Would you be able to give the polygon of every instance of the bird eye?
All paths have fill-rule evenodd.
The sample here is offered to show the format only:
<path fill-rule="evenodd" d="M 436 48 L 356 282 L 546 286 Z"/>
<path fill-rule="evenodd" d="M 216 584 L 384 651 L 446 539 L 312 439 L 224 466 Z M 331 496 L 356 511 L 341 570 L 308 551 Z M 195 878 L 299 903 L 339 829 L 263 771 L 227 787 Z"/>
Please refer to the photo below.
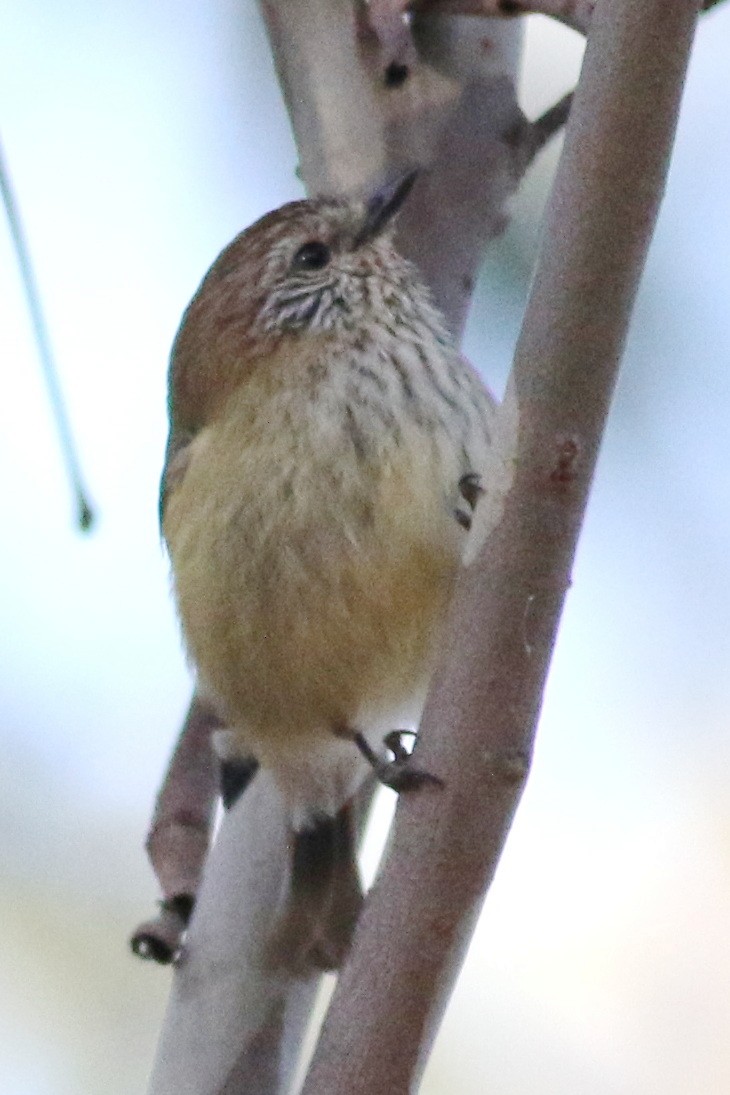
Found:
<path fill-rule="evenodd" d="M 292 270 L 319 270 L 327 266 L 331 258 L 331 251 L 327 245 L 317 240 L 312 240 L 302 245 L 294 256 L 292 263 Z"/>

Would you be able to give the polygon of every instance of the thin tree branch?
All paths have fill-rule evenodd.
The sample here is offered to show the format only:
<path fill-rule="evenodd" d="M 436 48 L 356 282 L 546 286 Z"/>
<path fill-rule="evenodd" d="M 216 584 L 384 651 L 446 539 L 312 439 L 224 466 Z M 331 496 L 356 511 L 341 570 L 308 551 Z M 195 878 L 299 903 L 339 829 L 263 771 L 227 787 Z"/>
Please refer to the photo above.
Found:
<path fill-rule="evenodd" d="M 517 25 L 490 20 L 424 14 L 413 17 L 412 29 L 424 67 L 445 77 L 458 92 L 447 122 L 434 133 L 431 153 L 422 161 L 426 168 L 398 221 L 397 242 L 400 250 L 418 265 L 456 337 L 461 338 L 485 246 L 505 229 L 508 222 L 506 208 L 530 161 L 528 123 L 517 102 L 514 76 L 521 37 Z M 504 31 L 512 29 L 516 36 L 504 39 Z"/>
<path fill-rule="evenodd" d="M 132 949 L 142 957 L 153 957 L 158 961 L 171 961 L 178 950 L 187 922 L 187 916 L 195 900 L 210 843 L 217 793 L 217 776 L 211 740 L 213 732 L 221 727 L 221 722 L 211 707 L 196 695 L 193 699 L 157 800 L 146 843 L 147 852 L 163 893 L 162 909 L 157 917 L 140 925 L 131 939 Z"/>
<path fill-rule="evenodd" d="M 387 860 L 366 905 L 351 957 L 341 974 L 304 1089 L 305 1095 L 405 1095 L 416 1090 L 437 1028 L 494 871 L 526 778 L 541 697 L 602 431 L 612 393 L 635 294 L 661 198 L 697 12 L 696 0 L 602 0 L 597 9 L 562 159 L 548 211 L 544 239 L 501 419 L 512 479 L 496 513 L 482 519 L 493 526 L 485 546 L 459 585 L 441 667 L 427 705 L 418 747 L 419 763 L 445 781 L 446 790 L 434 788 L 400 801 Z"/>
<path fill-rule="evenodd" d="M 309 195 L 369 192 L 386 173 L 387 151 L 382 113 L 378 108 L 377 95 L 363 61 L 354 4 L 334 0 L 261 0 L 260 7 L 268 33 L 276 70 L 297 141 L 300 173 Z"/>
<path fill-rule="evenodd" d="M 62 456 L 76 506 L 76 521 L 79 529 L 84 532 L 90 531 L 95 521 L 95 513 L 84 484 L 72 428 L 61 387 L 54 355 L 18 205 L 2 150 L 0 145 L 0 199 L 5 208 L 10 232 L 25 293 L 33 331 L 53 417 L 56 424 Z"/>
<path fill-rule="evenodd" d="M 226 817 L 206 864 L 205 877 L 173 984 L 149 1090 L 152 1095 L 209 1095 L 213 1093 L 254 1092 L 261 1095 L 286 1089 L 294 1069 L 303 1027 L 310 1012 L 319 977 L 294 981 L 285 971 L 272 970 L 264 960 L 266 945 L 282 899 L 286 865 L 289 857 L 289 832 L 266 773 L 262 772 Z M 289 1015 L 293 1017 L 294 1038 L 286 1040 Z"/>

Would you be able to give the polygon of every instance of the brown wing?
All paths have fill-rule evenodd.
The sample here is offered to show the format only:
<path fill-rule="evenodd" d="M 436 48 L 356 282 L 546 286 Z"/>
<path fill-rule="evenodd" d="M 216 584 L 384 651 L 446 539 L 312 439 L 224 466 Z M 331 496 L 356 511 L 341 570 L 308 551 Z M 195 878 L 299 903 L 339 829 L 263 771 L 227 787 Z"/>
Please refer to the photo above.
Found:
<path fill-rule="evenodd" d="M 191 452 L 190 447 L 193 437 L 189 434 L 181 434 L 173 428 L 169 434 L 159 492 L 158 512 L 161 532 L 163 528 L 165 506 L 168 496 L 181 484 L 190 461 Z"/>

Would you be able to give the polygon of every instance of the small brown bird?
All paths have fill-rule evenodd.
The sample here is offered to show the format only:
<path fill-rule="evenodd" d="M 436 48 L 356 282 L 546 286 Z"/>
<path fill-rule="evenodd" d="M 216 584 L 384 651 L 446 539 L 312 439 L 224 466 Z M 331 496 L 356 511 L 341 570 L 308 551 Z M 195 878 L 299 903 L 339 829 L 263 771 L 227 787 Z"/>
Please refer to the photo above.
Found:
<path fill-rule="evenodd" d="M 396 760 L 384 760 L 383 735 L 419 718 L 487 460 L 493 407 L 485 388 L 461 358 L 414 267 L 393 248 L 391 220 L 414 183 L 411 174 L 379 190 L 368 202 L 325 199 L 292 202 L 267 215 L 238 236 L 217 258 L 188 307 L 174 343 L 169 378 L 170 432 L 161 489 L 161 516 L 182 628 L 201 691 L 212 700 L 230 730 L 224 735 L 224 796 L 231 800 L 258 764 L 272 770 L 295 831 L 291 909 L 297 909 L 297 889 L 310 895 L 279 933 L 290 952 L 298 949 L 323 967 L 336 964 L 348 941 L 360 899 L 346 806 L 372 769 L 399 790 L 431 778 L 414 767 L 396 734 L 385 738 Z"/>

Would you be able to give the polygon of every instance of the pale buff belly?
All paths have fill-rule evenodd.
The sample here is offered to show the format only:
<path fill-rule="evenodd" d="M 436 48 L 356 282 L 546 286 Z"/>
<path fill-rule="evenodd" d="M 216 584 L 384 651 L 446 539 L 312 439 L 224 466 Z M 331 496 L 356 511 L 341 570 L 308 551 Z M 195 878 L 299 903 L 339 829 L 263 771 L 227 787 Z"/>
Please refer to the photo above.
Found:
<path fill-rule="evenodd" d="M 179 611 L 188 648 L 203 685 L 217 698 L 230 724 L 263 763 L 276 767 L 288 750 L 293 758 L 315 736 L 324 741 L 339 727 L 367 730 L 418 709 L 429 679 L 437 644 L 462 552 L 464 535 L 453 515 L 459 468 L 416 431 L 404 432 L 397 444 L 382 447 L 375 462 L 361 459 L 341 432 L 318 432 L 316 439 L 287 431 L 285 423 L 268 421 L 265 430 L 231 416 L 197 438 L 185 477 L 168 502 L 165 521 Z"/>

